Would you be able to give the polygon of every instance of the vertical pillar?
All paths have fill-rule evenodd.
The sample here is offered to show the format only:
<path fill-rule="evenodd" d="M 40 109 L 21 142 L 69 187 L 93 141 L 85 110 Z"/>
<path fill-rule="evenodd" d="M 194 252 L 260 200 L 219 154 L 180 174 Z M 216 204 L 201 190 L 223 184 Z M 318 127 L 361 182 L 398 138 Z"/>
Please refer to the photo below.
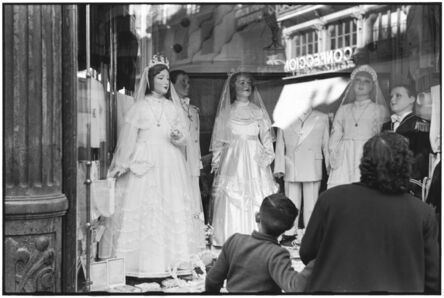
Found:
<path fill-rule="evenodd" d="M 62 131 L 63 147 L 63 156 L 62 163 L 63 175 L 62 192 L 66 195 L 69 205 L 68 211 L 63 220 L 62 259 L 62 291 L 65 293 L 71 293 L 76 292 L 77 278 L 77 218 L 77 162 L 78 158 L 77 141 L 77 91 L 78 47 L 77 34 L 78 30 L 77 21 L 78 16 L 77 5 L 62 5 L 62 117 L 63 133 Z"/>
<path fill-rule="evenodd" d="M 62 5 L 11 5 L 5 4 L 4 9 L 4 37 L 5 65 L 4 106 L 5 110 L 4 133 L 4 287 L 5 293 L 36 292 L 61 292 L 62 228 L 62 217 L 68 208 L 66 196 L 62 192 L 62 29 Z"/>

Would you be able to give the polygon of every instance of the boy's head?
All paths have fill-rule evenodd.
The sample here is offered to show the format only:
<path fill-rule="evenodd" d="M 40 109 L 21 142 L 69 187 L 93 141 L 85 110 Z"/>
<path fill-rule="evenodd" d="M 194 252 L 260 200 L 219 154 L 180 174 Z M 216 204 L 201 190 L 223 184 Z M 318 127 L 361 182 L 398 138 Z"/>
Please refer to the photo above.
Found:
<path fill-rule="evenodd" d="M 264 199 L 261 205 L 259 213 L 256 216 L 256 221 L 260 224 L 263 231 L 265 233 L 276 237 L 280 235 L 284 232 L 292 227 L 296 218 L 298 214 L 298 210 L 291 200 L 282 194 L 272 194 Z"/>

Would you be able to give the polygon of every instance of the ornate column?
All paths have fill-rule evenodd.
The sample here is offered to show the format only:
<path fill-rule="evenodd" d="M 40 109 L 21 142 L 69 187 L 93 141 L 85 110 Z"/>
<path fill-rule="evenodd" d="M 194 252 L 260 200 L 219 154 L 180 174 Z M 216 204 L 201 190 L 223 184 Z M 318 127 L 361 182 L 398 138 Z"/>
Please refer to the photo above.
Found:
<path fill-rule="evenodd" d="M 322 52 L 327 50 L 327 46 L 328 36 L 326 24 L 322 17 L 318 17 L 317 22 L 311 26 L 314 30 L 316 30 L 318 38 L 317 42 L 318 44 L 318 52 Z"/>
<path fill-rule="evenodd" d="M 353 18 L 356 20 L 357 24 L 357 47 L 360 48 L 364 47 L 369 37 L 368 35 L 372 33 L 371 28 L 370 31 L 366 28 L 365 27 L 365 20 L 364 16 L 366 12 L 366 11 L 362 5 L 360 5 L 356 7 L 355 8 L 352 14 Z"/>
<path fill-rule="evenodd" d="M 66 212 L 68 203 L 62 189 L 62 5 L 4 5 L 4 51 L 6 59 L 4 65 L 4 182 L 4 291 L 8 293 L 31 292 L 61 292 L 62 223 L 62 217 Z"/>

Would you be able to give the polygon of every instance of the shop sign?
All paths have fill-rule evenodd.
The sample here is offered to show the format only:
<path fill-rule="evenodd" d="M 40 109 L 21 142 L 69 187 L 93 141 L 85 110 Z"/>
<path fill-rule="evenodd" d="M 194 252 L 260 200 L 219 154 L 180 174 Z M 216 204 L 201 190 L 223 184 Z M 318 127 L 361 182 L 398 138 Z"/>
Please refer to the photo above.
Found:
<path fill-rule="evenodd" d="M 237 29 L 241 28 L 249 24 L 262 19 L 263 17 L 263 13 L 265 5 L 244 5 L 246 6 L 242 7 L 235 12 L 236 26 Z"/>
<path fill-rule="evenodd" d="M 292 72 L 294 76 L 305 74 L 314 74 L 319 72 L 334 71 L 350 68 L 355 66 L 352 57 L 354 53 L 354 49 L 350 47 L 341 48 L 332 50 L 303 56 L 289 59 L 286 61 L 284 69 L 285 72 Z"/>

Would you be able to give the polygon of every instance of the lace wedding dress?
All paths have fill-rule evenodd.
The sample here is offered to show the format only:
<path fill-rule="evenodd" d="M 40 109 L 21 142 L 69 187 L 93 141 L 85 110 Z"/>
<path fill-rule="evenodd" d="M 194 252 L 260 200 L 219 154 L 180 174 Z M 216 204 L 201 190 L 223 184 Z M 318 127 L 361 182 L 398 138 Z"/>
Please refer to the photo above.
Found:
<path fill-rule="evenodd" d="M 126 276 L 145 277 L 163 277 L 169 275 L 167 269 L 182 260 L 189 260 L 191 256 L 201 251 L 205 246 L 203 218 L 201 212 L 201 201 L 197 202 L 193 197 L 181 144 L 173 144 L 170 137 L 171 131 L 176 128 L 185 134 L 183 120 L 174 104 L 170 100 L 147 97 L 143 100 L 137 101 L 125 116 L 125 123 L 112 165 L 126 169 L 126 173 L 118 179 L 117 188 L 121 193 L 115 198 L 118 203 L 113 221 L 114 238 L 113 249 L 115 257 L 124 257 Z"/>

